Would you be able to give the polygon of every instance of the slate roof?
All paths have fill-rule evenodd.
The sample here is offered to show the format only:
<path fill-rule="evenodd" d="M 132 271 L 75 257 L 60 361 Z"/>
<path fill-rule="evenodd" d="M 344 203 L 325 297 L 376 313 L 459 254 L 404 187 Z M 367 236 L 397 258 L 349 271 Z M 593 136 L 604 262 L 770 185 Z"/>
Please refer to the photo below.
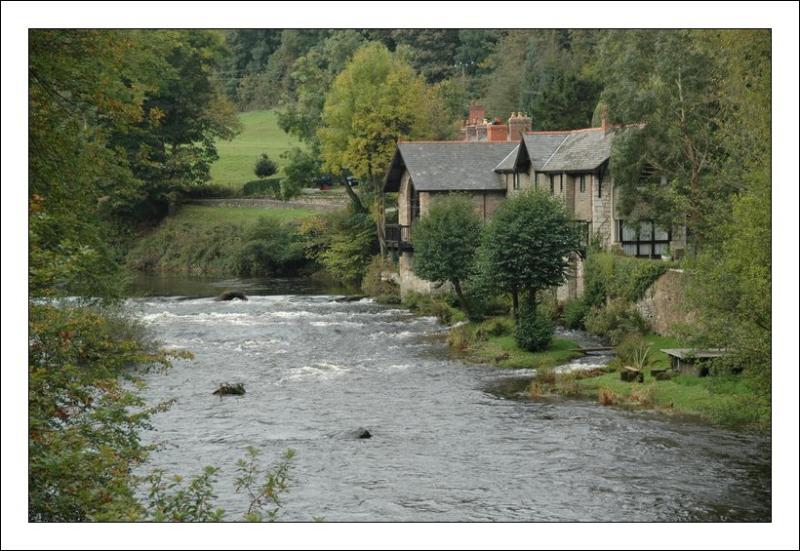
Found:
<path fill-rule="evenodd" d="M 494 169 L 495 172 L 500 172 L 504 173 L 509 172 L 513 172 L 519 150 L 518 144 Z"/>
<path fill-rule="evenodd" d="M 538 132 L 526 133 L 523 137 L 528 154 L 535 170 L 544 172 L 585 171 L 594 170 L 609 158 L 614 137 L 618 133 L 618 129 L 610 129 L 606 131 L 600 128 L 594 128 L 564 132 Z"/>
<path fill-rule="evenodd" d="M 398 191 L 404 168 L 409 171 L 415 187 L 418 191 L 463 191 L 506 190 L 505 180 L 493 170 L 496 166 L 518 147 L 518 142 L 451 142 L 399 142 L 384 184 L 384 191 Z"/>
<path fill-rule="evenodd" d="M 384 183 L 384 191 L 398 191 L 404 170 L 408 169 L 417 191 L 456 191 L 505 190 L 506 186 L 501 174 L 513 171 L 518 164 L 529 159 L 536 172 L 575 172 L 595 170 L 609 158 L 614 138 L 622 130 L 614 128 L 604 131 L 601 127 L 568 131 L 548 131 L 530 132 L 523 134 L 524 147 L 518 142 L 492 142 L 484 141 L 462 142 L 399 142 Z"/>

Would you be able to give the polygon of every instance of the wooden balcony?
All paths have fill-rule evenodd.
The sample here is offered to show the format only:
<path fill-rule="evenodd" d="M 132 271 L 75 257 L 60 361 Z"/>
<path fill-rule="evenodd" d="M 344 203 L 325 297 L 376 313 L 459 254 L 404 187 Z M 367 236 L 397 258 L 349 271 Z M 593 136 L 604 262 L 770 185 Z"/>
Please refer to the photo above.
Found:
<path fill-rule="evenodd" d="M 400 252 L 414 250 L 411 241 L 411 226 L 407 225 L 393 224 L 385 224 L 385 239 L 387 247 L 398 250 Z"/>

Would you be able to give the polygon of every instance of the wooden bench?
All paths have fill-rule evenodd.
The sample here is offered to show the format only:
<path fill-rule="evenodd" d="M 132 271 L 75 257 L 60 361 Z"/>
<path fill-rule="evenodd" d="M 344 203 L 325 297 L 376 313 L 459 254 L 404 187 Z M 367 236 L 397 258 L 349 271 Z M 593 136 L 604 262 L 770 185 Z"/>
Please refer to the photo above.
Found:
<path fill-rule="evenodd" d="M 673 371 L 685 374 L 691 374 L 702 377 L 708 375 L 708 366 L 703 364 L 709 360 L 727 355 L 727 350 L 723 349 L 660 349 L 670 357 L 671 367 Z"/>

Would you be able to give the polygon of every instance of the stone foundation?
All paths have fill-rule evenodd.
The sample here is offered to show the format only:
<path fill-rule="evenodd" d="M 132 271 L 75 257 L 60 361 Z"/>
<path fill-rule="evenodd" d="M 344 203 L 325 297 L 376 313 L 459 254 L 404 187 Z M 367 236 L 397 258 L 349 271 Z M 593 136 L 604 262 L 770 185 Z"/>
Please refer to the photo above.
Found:
<path fill-rule="evenodd" d="M 450 288 L 450 284 L 437 284 L 418 277 L 413 270 L 413 253 L 409 252 L 403 252 L 400 256 L 398 263 L 399 282 L 401 299 L 405 299 L 409 292 L 414 292 L 422 294 L 437 294 L 447 292 Z"/>

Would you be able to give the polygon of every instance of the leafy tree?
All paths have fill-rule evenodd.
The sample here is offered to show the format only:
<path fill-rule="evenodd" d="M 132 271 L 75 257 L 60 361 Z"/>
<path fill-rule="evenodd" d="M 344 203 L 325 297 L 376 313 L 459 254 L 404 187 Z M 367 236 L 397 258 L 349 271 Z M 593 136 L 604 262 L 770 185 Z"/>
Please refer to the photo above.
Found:
<path fill-rule="evenodd" d="M 429 117 L 431 96 L 423 80 L 416 76 L 412 68 L 387 50 L 382 44 L 370 43 L 358 50 L 342 72 L 336 78 L 326 98 L 321 127 L 317 132 L 321 145 L 323 168 L 339 176 L 348 172 L 367 184 L 366 195 L 372 202 L 382 255 L 386 254 L 383 232 L 383 208 L 380 183 L 398 140 L 428 136 L 432 122 Z M 361 206 L 361 202 L 347 186 L 357 208 Z"/>
<path fill-rule="evenodd" d="M 218 157 L 215 143 L 216 139 L 231 139 L 240 128 L 232 107 L 213 80 L 213 71 L 223 48 L 222 35 L 214 31 L 187 31 L 126 31 L 151 48 L 157 62 L 158 74 L 154 87 L 146 93 L 142 107 L 148 115 L 135 124 L 114 133 L 110 146 L 126 153 L 129 165 L 134 175 L 141 183 L 138 200 L 121 206 L 118 212 L 135 220 L 160 217 L 166 214 L 169 204 L 175 200 L 182 190 L 208 181 L 210 166 Z M 125 73 L 116 77 L 124 79 Z"/>
<path fill-rule="evenodd" d="M 271 160 L 266 153 L 262 153 L 255 165 L 254 170 L 255 175 L 260 178 L 266 178 L 276 173 L 278 168 L 275 162 Z"/>
<path fill-rule="evenodd" d="M 435 83 L 446 79 L 455 75 L 456 61 L 456 52 L 459 46 L 459 31 L 455 29 L 399 29 L 391 32 L 391 36 L 396 45 L 410 47 L 410 62 L 416 72 L 424 77 L 427 83 Z"/>
<path fill-rule="evenodd" d="M 291 67 L 289 78 L 291 82 L 290 91 L 282 98 L 282 107 L 278 114 L 278 123 L 285 132 L 295 135 L 313 148 L 318 149 L 318 138 L 316 132 L 320 124 L 326 96 L 336 75 L 342 71 L 352 56 L 365 42 L 362 34 L 356 30 L 333 31 L 330 36 L 314 46 L 304 55 L 298 58 Z"/>
<path fill-rule="evenodd" d="M 474 262 L 481 237 L 482 223 L 468 199 L 460 196 L 449 196 L 436 201 L 425 216 L 416 221 L 412 230 L 414 237 L 414 272 L 422 278 L 437 282 L 450 282 L 453 286 L 461 306 L 469 317 L 470 309 L 461 286 L 474 270 Z"/>
<path fill-rule="evenodd" d="M 721 153 L 718 129 L 721 114 L 718 59 L 705 40 L 707 31 L 693 30 L 643 31 L 612 31 L 604 35 L 598 47 L 600 72 L 604 85 L 601 101 L 611 123 L 644 125 L 637 131 L 627 133 L 616 140 L 611 161 L 616 186 L 621 189 L 619 207 L 624 216 L 634 219 L 652 218 L 664 226 L 686 222 L 691 243 L 697 245 L 703 242 L 710 225 L 704 213 L 714 211 L 715 203 L 731 195 L 737 184 L 715 177 L 714 170 Z"/>
<path fill-rule="evenodd" d="M 745 369 L 747 373 L 758 378 L 769 388 L 772 343 L 771 338 L 771 191 L 769 174 L 763 173 L 751 180 L 749 189 L 734 200 L 732 218 L 730 222 L 716 228 L 714 236 L 722 243 L 720 250 L 702 252 L 692 264 L 696 271 L 691 279 L 689 297 L 694 305 L 699 306 L 701 337 L 705 344 L 729 349 L 734 353 L 728 360 Z"/>
<path fill-rule="evenodd" d="M 150 416 L 164 408 L 167 403 L 148 408 L 135 391 L 138 378 L 134 365 L 165 369 L 173 357 L 187 357 L 187 354 L 172 354 L 162 351 L 144 337 L 143 329 L 116 312 L 97 308 L 58 307 L 32 303 L 29 308 L 29 383 L 28 406 L 29 440 L 29 519 L 33 521 L 72 522 L 91 520 L 134 520 L 141 512 L 133 491 L 132 470 L 144 460 L 149 448 L 140 442 L 139 432 L 147 427 Z"/>
<path fill-rule="evenodd" d="M 281 189 L 281 196 L 285 200 L 298 195 L 303 188 L 308 186 L 317 180 L 321 173 L 321 164 L 318 156 L 314 151 L 310 152 L 297 147 L 283 153 L 282 156 L 286 161 L 284 168 L 284 178 L 282 178 L 280 183 Z"/>
<path fill-rule="evenodd" d="M 601 92 L 600 82 L 588 75 L 582 73 L 579 54 L 575 53 L 576 45 L 573 45 L 572 31 L 558 30 L 551 30 L 539 33 L 529 41 L 527 52 L 520 100 L 523 110 L 534 115 L 533 124 L 535 129 L 565 129 L 584 128 L 589 126 Z"/>
<path fill-rule="evenodd" d="M 497 287 L 512 295 L 515 319 L 519 314 L 518 297 L 523 292 L 528 304 L 535 304 L 539 291 L 565 282 L 569 263 L 568 256 L 579 248 L 579 237 L 575 227 L 571 226 L 564 202 L 541 191 L 528 191 L 508 199 L 497 209 L 484 234 L 482 256 L 483 264 Z"/>
<path fill-rule="evenodd" d="M 537 31 L 523 30 L 509 30 L 498 44 L 496 50 L 488 56 L 486 61 L 487 71 L 483 78 L 481 87 L 483 92 L 481 101 L 486 107 L 488 112 L 506 118 L 510 112 L 522 110 L 521 96 L 523 77 L 523 72 L 519 69 L 525 66 L 529 41 Z"/>
<path fill-rule="evenodd" d="M 224 83 L 225 91 L 230 100 L 238 103 L 239 99 L 238 95 L 240 83 L 249 75 L 257 74 L 261 72 L 267 67 L 270 57 L 281 44 L 281 29 L 241 29 L 226 31 L 225 38 L 228 54 L 220 60 L 218 74 Z"/>

